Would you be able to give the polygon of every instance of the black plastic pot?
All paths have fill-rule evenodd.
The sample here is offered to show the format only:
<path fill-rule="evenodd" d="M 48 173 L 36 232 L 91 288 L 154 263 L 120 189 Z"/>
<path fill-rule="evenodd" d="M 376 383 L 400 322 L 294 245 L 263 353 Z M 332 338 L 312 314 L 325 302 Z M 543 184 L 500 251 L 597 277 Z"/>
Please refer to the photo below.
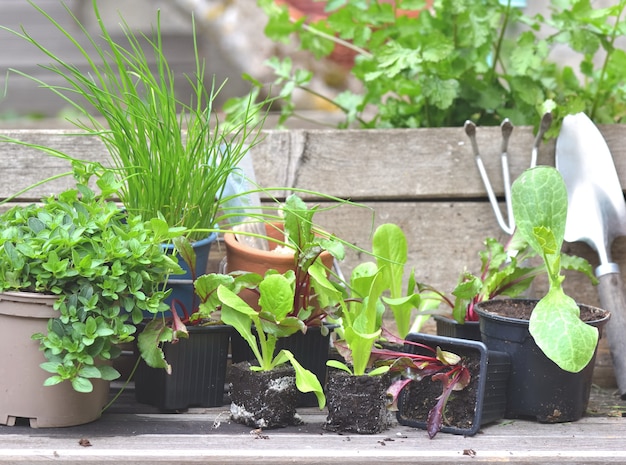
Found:
<path fill-rule="evenodd" d="M 448 406 L 455 402 L 466 405 L 473 405 L 473 418 L 463 425 L 446 425 L 445 420 L 440 432 L 471 436 L 476 434 L 481 426 L 504 418 L 506 403 L 506 395 L 511 365 L 509 355 L 503 352 L 488 350 L 483 342 L 419 333 L 410 333 L 405 340 L 425 344 L 434 348 L 439 347 L 443 350 L 452 352 L 462 357 L 472 358 L 477 361 L 477 372 L 471 372 L 472 381 L 466 388 L 453 394 L 448 401 Z M 427 417 L 416 418 L 410 412 L 409 406 L 413 403 L 422 401 L 420 399 L 410 398 L 412 390 L 410 388 L 412 383 L 435 383 L 441 393 L 441 383 L 433 381 L 428 377 L 420 381 L 415 381 L 407 386 L 400 395 L 397 415 L 397 419 L 400 424 L 423 429 L 427 429 Z M 408 353 L 431 355 L 429 351 L 406 343 L 404 349 Z M 434 406 L 428 405 L 427 411 Z"/>
<path fill-rule="evenodd" d="M 228 356 L 228 350 L 232 327 L 227 325 L 215 325 L 211 326 L 189 326 L 189 339 L 181 339 L 175 344 L 165 344 L 164 349 L 165 357 L 172 367 L 172 372 L 169 376 L 164 370 L 151 368 L 141 359 L 135 375 L 135 393 L 137 402 L 152 405 L 164 411 L 176 411 L 185 410 L 191 407 L 215 407 L 224 405 L 224 389 Z"/>
<path fill-rule="evenodd" d="M 527 418 L 550 423 L 575 421 L 581 418 L 586 410 L 590 394 L 595 359 L 595 355 L 587 366 L 582 371 L 575 373 L 564 371 L 544 355 L 535 342 L 529 331 L 529 321 L 497 315 L 489 311 L 497 301 L 485 301 L 476 306 L 476 310 L 479 315 L 483 341 L 489 349 L 507 352 L 511 358 L 511 375 L 507 396 L 507 406 L 505 416 L 509 418 Z M 608 312 L 592 307 L 580 305 L 581 309 L 585 306 L 598 314 L 598 320 L 587 323 L 601 329 L 608 320 L 609 316 Z M 534 308 L 536 300 L 515 299 L 516 304 L 524 303 Z"/>
<path fill-rule="evenodd" d="M 479 341 L 481 340 L 480 330 L 478 321 L 467 321 L 463 324 L 458 323 L 457 321 L 451 318 L 440 315 L 434 315 L 434 319 L 436 323 L 436 329 L 437 335 L 448 337 L 465 339 Z"/>
<path fill-rule="evenodd" d="M 326 363 L 329 357 L 330 333 L 337 325 L 327 325 L 328 334 L 322 335 L 320 327 L 308 327 L 306 333 L 297 332 L 288 337 L 278 339 L 275 352 L 286 349 L 293 353 L 297 361 L 305 368 L 311 371 L 324 387 L 326 383 L 327 373 Z M 254 360 L 254 355 L 248 344 L 238 333 L 234 332 L 232 336 L 231 347 L 231 357 L 233 363 Z M 308 407 L 317 406 L 318 402 L 314 393 L 299 393 L 298 407 Z"/>

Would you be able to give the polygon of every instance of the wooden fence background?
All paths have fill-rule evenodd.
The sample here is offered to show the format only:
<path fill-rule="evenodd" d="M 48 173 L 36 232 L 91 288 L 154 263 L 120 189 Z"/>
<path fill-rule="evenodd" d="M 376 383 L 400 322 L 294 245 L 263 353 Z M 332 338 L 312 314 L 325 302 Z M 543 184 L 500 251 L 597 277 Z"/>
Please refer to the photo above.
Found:
<path fill-rule="evenodd" d="M 462 128 L 403 130 L 267 130 L 264 141 L 252 151 L 257 180 L 264 187 L 276 186 L 310 189 L 362 203 L 366 208 L 343 206 L 319 213 L 318 222 L 325 228 L 360 248 L 370 249 L 372 230 L 381 223 L 391 222 L 398 224 L 406 233 L 410 250 L 409 265 L 415 268 L 417 279 L 449 292 L 464 268 L 477 273 L 480 266 L 479 253 L 487 236 L 506 241 L 507 235 L 499 229 L 476 168 L 469 141 Z M 66 162 L 22 146 L 4 142 L 0 146 L 0 200 L 22 188 L 54 174 L 67 171 L 70 167 Z M 72 135 L 69 130 L 15 130 L 3 129 L 0 135 L 53 147 L 75 157 L 106 162 L 109 156 L 99 141 L 92 137 Z M 478 128 L 477 136 L 482 155 L 497 194 L 503 196 L 500 168 L 500 130 L 496 127 Z M 521 127 L 514 130 L 509 147 L 511 177 L 515 178 L 529 165 L 534 136 L 531 128 Z M 626 125 L 600 127 L 611 150 L 623 186 L 626 178 Z M 564 286 L 579 302 L 598 305 L 597 291 L 587 278 L 569 273 Z M 31 202 L 45 194 L 57 192 L 71 185 L 72 179 L 67 177 L 39 187 L 20 197 L 17 202 Z M 597 255 L 584 243 L 565 243 L 565 252 L 583 256 L 597 266 Z M 618 237 L 613 246 L 613 259 L 626 270 L 626 240 Z M 554 165 L 554 140 L 540 146 L 539 164 Z M 358 262 L 371 258 L 351 250 L 341 267 L 346 276 Z M 545 281 L 539 280 L 532 289 L 539 298 L 545 290 Z"/>

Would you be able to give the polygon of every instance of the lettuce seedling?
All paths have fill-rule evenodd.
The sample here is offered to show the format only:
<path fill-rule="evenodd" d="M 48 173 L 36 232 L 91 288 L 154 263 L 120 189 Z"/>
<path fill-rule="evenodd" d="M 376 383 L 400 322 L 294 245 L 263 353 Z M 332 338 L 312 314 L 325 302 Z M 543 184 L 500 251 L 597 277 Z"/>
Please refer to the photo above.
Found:
<path fill-rule="evenodd" d="M 378 227 L 374 234 L 372 244 L 372 252 L 376 259 L 378 268 L 381 272 L 383 284 L 389 295 L 383 297 L 383 301 L 389 306 L 395 322 L 398 336 L 403 339 L 410 332 L 418 331 L 422 322 L 429 318 L 428 310 L 439 304 L 439 296 L 431 293 L 420 287 L 415 278 L 415 270 L 412 268 L 407 279 L 407 285 L 406 292 L 403 291 L 405 269 L 408 258 L 408 249 L 406 237 L 401 228 L 395 224 L 388 223 Z M 416 315 L 413 310 L 417 310 Z M 411 323 L 414 316 L 415 320 Z"/>
<path fill-rule="evenodd" d="M 381 296 L 385 289 L 382 274 L 374 262 L 364 262 L 355 267 L 352 273 L 350 283 L 350 294 L 348 298 L 339 302 L 342 308 L 341 321 L 341 328 L 337 331 L 342 334 L 342 341 L 340 345 L 348 349 L 342 353 L 347 362 L 351 362 L 352 369 L 345 363 L 335 360 L 328 360 L 327 365 L 334 368 L 341 369 L 355 376 L 365 375 L 369 366 L 370 358 L 374 344 L 381 334 L 382 318 L 385 308 L 381 300 Z M 382 375 L 389 370 L 389 366 L 383 366 L 366 373 L 371 376 Z"/>
<path fill-rule="evenodd" d="M 543 353 L 565 371 L 579 372 L 590 362 L 594 354 L 598 340 L 598 329 L 583 322 L 580 318 L 580 309 L 574 300 L 566 295 L 562 287 L 564 277 L 561 273 L 562 266 L 560 253 L 564 237 L 568 205 L 567 189 L 559 172 L 554 167 L 540 166 L 525 171 L 512 185 L 512 206 L 517 225 L 517 233 L 542 257 L 549 282 L 549 290 L 533 309 L 529 324 L 530 333 Z"/>
<path fill-rule="evenodd" d="M 315 392 L 320 408 L 325 407 L 325 398 L 321 384 L 313 373 L 302 367 L 291 352 L 284 349 L 275 354 L 276 343 L 278 338 L 290 336 L 298 331 L 306 332 L 306 326 L 302 320 L 289 314 L 293 306 L 295 291 L 295 275 L 292 270 L 282 275 L 270 270 L 258 284 L 260 294 L 259 303 L 260 310 L 252 309 L 238 294 L 248 277 L 255 281 L 254 274 L 243 275 L 229 283 L 220 283 L 216 290 L 216 295 L 221 307 L 221 318 L 224 323 L 232 326 L 250 346 L 259 366 L 251 366 L 252 370 L 267 371 L 290 362 L 295 370 L 297 388 L 302 392 Z M 253 332 L 252 327 L 256 328 L 256 336 Z M 256 281 L 248 284 L 257 285 Z"/>

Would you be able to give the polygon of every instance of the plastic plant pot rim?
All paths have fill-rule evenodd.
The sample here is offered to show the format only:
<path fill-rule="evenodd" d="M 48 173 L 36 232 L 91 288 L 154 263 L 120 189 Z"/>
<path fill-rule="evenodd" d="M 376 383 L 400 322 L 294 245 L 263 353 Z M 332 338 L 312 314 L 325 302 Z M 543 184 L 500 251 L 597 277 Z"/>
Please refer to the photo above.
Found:
<path fill-rule="evenodd" d="M 192 247 L 196 248 L 199 247 L 206 246 L 204 245 L 210 244 L 216 241 L 217 237 L 217 233 L 216 232 L 212 232 L 209 236 L 201 240 L 192 242 Z M 163 244 L 162 247 L 166 250 L 171 251 L 175 248 L 174 244 L 169 243 L 167 244 Z"/>
<path fill-rule="evenodd" d="M 483 318 L 488 318 L 507 324 L 529 326 L 529 320 L 509 317 L 500 315 L 487 310 L 485 307 L 489 307 L 494 300 L 489 300 L 477 304 L 475 307 L 476 312 Z M 610 312 L 600 308 L 589 305 L 577 303 L 578 307 L 585 307 L 603 313 L 603 317 L 595 320 L 587 321 L 585 322 L 592 326 L 599 326 L 604 324 L 610 317 Z M 498 302 L 510 300 L 532 302 L 536 304 L 540 299 L 502 299 L 497 301 Z"/>

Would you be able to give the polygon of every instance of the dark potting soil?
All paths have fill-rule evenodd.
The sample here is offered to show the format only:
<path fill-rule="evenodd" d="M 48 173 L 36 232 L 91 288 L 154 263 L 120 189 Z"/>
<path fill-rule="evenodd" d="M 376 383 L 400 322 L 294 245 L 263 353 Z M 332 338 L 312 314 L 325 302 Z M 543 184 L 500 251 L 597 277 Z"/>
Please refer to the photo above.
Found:
<path fill-rule="evenodd" d="M 326 391 L 328 410 L 327 420 L 324 429 L 335 432 L 352 432 L 362 434 L 376 434 L 388 429 L 390 423 L 386 403 L 386 392 L 389 382 L 389 376 L 353 376 L 341 370 L 331 370 L 329 374 Z"/>
<path fill-rule="evenodd" d="M 533 300 L 513 299 L 503 299 L 501 300 L 493 300 L 489 302 L 488 306 L 484 307 L 484 310 L 490 313 L 506 317 L 524 320 L 529 320 L 537 301 Z M 581 320 L 587 322 L 596 321 L 604 318 L 606 312 L 598 308 L 585 305 L 580 305 L 580 314 Z"/>
<path fill-rule="evenodd" d="M 449 398 L 444 412 L 443 425 L 463 429 L 472 429 L 475 414 L 480 364 L 480 353 L 474 350 L 458 350 L 454 352 L 463 358 L 471 374 L 470 383 L 462 390 L 452 392 Z M 418 382 L 414 381 L 408 384 L 403 393 L 403 400 L 402 413 L 405 420 L 420 422 L 427 422 L 429 412 L 437 404 L 437 398 L 441 396 L 443 387 L 440 381 L 432 381 L 430 376 Z"/>
<path fill-rule="evenodd" d="M 230 391 L 231 403 L 231 417 L 235 422 L 254 427 L 267 429 L 298 425 L 303 422 L 296 412 L 298 393 L 295 382 L 295 371 L 290 365 L 284 365 L 267 372 L 251 371 L 249 361 L 232 364 L 230 373 L 231 387 Z"/>

